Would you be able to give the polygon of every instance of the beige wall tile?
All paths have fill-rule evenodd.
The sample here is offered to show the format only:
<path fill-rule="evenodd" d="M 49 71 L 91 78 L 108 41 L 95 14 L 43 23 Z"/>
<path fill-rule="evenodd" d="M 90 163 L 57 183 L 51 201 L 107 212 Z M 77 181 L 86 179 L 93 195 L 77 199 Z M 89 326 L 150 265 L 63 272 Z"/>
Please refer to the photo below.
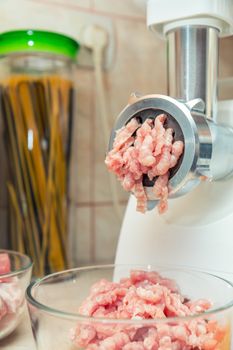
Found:
<path fill-rule="evenodd" d="M 58 4 L 67 5 L 71 5 L 87 9 L 91 7 L 92 1 L 93 0 L 41 0 L 41 2 L 47 3 L 51 3 L 55 5 Z M 32 1 L 36 1 L 34 0 L 29 0 Z"/>
<path fill-rule="evenodd" d="M 116 214 L 112 206 L 107 207 L 98 207 L 95 209 L 96 215 L 96 261 L 102 263 L 109 263 L 114 262 L 115 253 L 121 225 L 121 220 L 118 219 Z M 122 214 L 122 218 L 125 208 L 125 207 L 121 205 Z"/>
<path fill-rule="evenodd" d="M 93 151 L 91 148 L 92 120 L 94 116 L 93 103 L 93 92 L 92 88 L 93 84 L 93 73 L 89 71 L 78 69 L 76 74 L 77 90 L 76 112 L 74 117 L 73 132 L 72 157 L 71 162 L 70 185 L 70 197 L 73 202 L 89 202 L 91 198 L 90 193 L 91 189 L 90 185 L 92 180 L 91 171 L 91 156 Z"/>
<path fill-rule="evenodd" d="M 220 79 L 218 93 L 220 101 L 221 100 L 228 99 L 232 99 L 233 97 L 233 65 L 232 61 L 233 51 L 233 36 L 230 37 L 221 39 L 220 38 L 219 47 L 219 77 Z"/>
<path fill-rule="evenodd" d="M 96 9 L 99 10 L 109 12 L 115 14 L 131 16 L 131 17 L 135 16 L 144 17 L 146 13 L 146 0 L 95 0 L 94 3 Z"/>
<path fill-rule="evenodd" d="M 127 103 L 130 93 L 134 91 L 138 91 L 144 94 L 149 93 L 166 93 L 166 51 L 165 42 L 159 39 L 156 35 L 149 32 L 144 23 L 136 22 L 134 23 L 129 21 L 117 20 L 116 23 L 116 32 L 118 45 L 116 49 L 116 61 L 114 66 L 107 76 L 107 88 L 110 113 L 113 119 L 117 116 L 119 112 Z"/>
<path fill-rule="evenodd" d="M 109 130 L 113 126 L 114 120 L 127 103 L 130 93 L 134 91 L 140 91 L 143 93 L 166 93 L 166 75 L 165 52 L 165 43 L 149 33 L 143 23 L 135 23 L 128 21 L 116 20 L 116 32 L 118 45 L 116 55 L 116 61 L 114 66 L 105 76 L 105 88 L 109 112 Z M 98 100 L 95 105 L 97 109 L 95 121 L 96 129 L 95 140 L 95 200 L 100 201 L 112 201 L 112 195 L 110 188 L 109 176 L 104 163 L 106 148 L 106 144 L 103 137 L 102 127 L 100 115 L 98 108 Z M 123 191 L 118 182 L 117 184 L 119 199 L 124 200 L 128 199 L 128 194 Z"/>
<path fill-rule="evenodd" d="M 219 81 L 218 90 L 218 94 L 219 100 L 226 100 L 233 99 L 233 78 L 230 77 Z"/>
<path fill-rule="evenodd" d="M 94 197 L 96 201 L 112 201 L 113 197 L 111 187 L 110 176 L 112 177 L 116 187 L 117 188 L 118 198 L 121 202 L 127 199 L 128 195 L 122 188 L 120 184 L 116 179 L 114 175 L 109 173 L 106 166 L 104 162 L 108 145 L 105 141 L 103 135 L 103 127 L 101 121 L 100 114 L 97 107 L 96 109 L 95 122 L 96 127 L 95 130 L 95 190 Z M 110 134 L 111 127 L 109 128 L 109 136 Z"/>
<path fill-rule="evenodd" d="M 70 237 L 70 245 L 71 261 L 73 266 L 77 266 L 90 263 L 90 233 L 91 225 L 90 227 L 91 213 L 91 208 L 78 208 L 74 206 L 71 206 L 70 211 L 70 225 L 69 229 Z"/>
<path fill-rule="evenodd" d="M 220 56 L 219 65 L 219 74 L 220 78 L 233 77 L 233 64 L 232 60 L 233 54 L 233 36 L 230 37 L 221 39 L 220 38 L 219 49 Z"/>

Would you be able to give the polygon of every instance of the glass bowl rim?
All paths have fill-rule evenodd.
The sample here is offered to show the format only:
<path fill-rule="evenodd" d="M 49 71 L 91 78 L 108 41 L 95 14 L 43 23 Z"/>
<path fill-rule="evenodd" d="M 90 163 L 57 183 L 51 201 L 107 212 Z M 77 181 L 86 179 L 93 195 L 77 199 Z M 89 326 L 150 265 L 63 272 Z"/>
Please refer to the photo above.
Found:
<path fill-rule="evenodd" d="M 68 273 L 79 272 L 97 269 L 105 269 L 117 267 L 126 268 L 130 267 L 139 269 L 140 268 L 155 268 L 155 264 L 107 264 L 105 265 L 93 265 L 73 268 L 50 274 L 35 280 L 30 283 L 26 290 L 26 299 L 29 304 L 41 311 L 53 316 L 58 316 L 65 319 L 74 320 L 81 322 L 111 324 L 130 324 L 137 325 L 139 324 L 148 325 L 156 323 L 164 323 L 173 322 L 188 321 L 199 318 L 216 314 L 225 311 L 233 306 L 233 295 L 231 301 L 224 304 L 224 305 L 205 311 L 205 312 L 188 316 L 182 316 L 148 319 L 115 319 L 99 317 L 85 316 L 77 312 L 78 313 L 67 312 L 50 307 L 37 301 L 32 295 L 32 290 L 40 285 L 40 283 L 45 281 L 49 278 Z M 209 276 L 224 282 L 227 285 L 233 289 L 233 283 L 226 279 L 200 269 L 194 269 L 194 268 L 163 264 L 159 265 L 156 264 L 156 269 L 165 269 L 175 271 L 181 271 L 189 273 L 198 273 L 204 276 Z M 150 271 L 156 271 L 155 269 Z"/>
<path fill-rule="evenodd" d="M 28 255 L 12 250 L 4 249 L 0 249 L 0 254 L 5 253 L 9 255 L 16 256 L 23 258 L 27 260 L 27 262 L 24 266 L 20 268 L 5 274 L 0 274 L 0 279 L 4 278 L 13 277 L 21 273 L 30 269 L 33 265 L 33 263 L 31 259 Z"/>

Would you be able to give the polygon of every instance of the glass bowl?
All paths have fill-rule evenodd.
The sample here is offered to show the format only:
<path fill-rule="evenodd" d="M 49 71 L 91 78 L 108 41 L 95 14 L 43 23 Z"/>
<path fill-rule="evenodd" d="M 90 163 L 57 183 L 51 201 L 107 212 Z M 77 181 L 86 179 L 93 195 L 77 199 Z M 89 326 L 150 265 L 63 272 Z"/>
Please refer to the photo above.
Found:
<path fill-rule="evenodd" d="M 201 271 L 165 266 L 107 265 L 73 269 L 53 274 L 31 283 L 27 289 L 26 294 L 33 332 L 38 350 L 79 350 L 83 349 L 92 350 L 193 350 L 231 350 L 231 320 L 233 301 L 233 285 L 229 282 L 216 276 Z M 85 306 L 83 302 L 90 294 L 92 287 L 92 295 Z M 121 280 L 121 285 L 107 282 L 106 280 L 117 283 Z M 156 317 L 151 318 L 151 311 Z M 187 314 L 187 308 L 192 311 Z M 131 279 L 128 278 L 131 273 Z"/>
<path fill-rule="evenodd" d="M 0 339 L 2 339 L 8 335 L 15 330 L 20 321 L 24 311 L 25 311 L 25 291 L 30 282 L 31 277 L 32 263 L 29 257 L 14 251 L 0 249 Z"/>

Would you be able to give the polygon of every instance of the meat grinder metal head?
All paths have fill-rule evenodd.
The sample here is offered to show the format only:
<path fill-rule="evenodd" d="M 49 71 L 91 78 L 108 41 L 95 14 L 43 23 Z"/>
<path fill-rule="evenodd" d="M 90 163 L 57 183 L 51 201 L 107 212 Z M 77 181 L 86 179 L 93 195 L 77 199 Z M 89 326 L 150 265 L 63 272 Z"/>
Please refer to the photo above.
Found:
<path fill-rule="evenodd" d="M 214 0 L 215 7 L 211 5 L 214 1 L 208 1 L 210 16 L 204 12 L 200 2 L 189 9 L 189 16 L 185 11 L 181 11 L 184 0 L 173 1 L 165 0 L 148 0 L 147 13 L 147 20 L 149 28 L 163 36 L 167 44 L 168 96 L 158 95 L 134 96 L 126 107 L 120 114 L 116 122 L 111 135 L 109 147 L 111 150 L 116 131 L 129 122 L 132 117 L 139 117 L 142 122 L 147 118 L 155 118 L 159 114 L 164 112 L 167 116 L 167 127 L 171 127 L 174 131 L 176 140 L 182 140 L 184 144 L 184 153 L 175 167 L 170 170 L 169 187 L 169 198 L 179 197 L 189 192 L 203 180 L 221 180 L 231 176 L 233 172 L 233 130 L 228 126 L 218 125 L 217 99 L 218 53 L 218 47 L 219 37 L 233 28 L 231 18 L 220 0 Z M 157 200 L 152 190 L 153 183 L 144 175 L 143 184 L 147 194 L 148 202 Z M 226 2 L 228 10 L 231 9 L 230 0 Z M 173 12 L 166 10 L 171 6 Z M 216 14 L 213 9 L 220 9 Z M 202 14 L 197 16 L 198 12 Z"/>
<path fill-rule="evenodd" d="M 233 130 L 229 127 L 216 124 L 212 119 L 208 119 L 204 114 L 205 108 L 204 102 L 200 99 L 195 99 L 184 103 L 171 97 L 160 95 L 147 95 L 140 97 L 133 96 L 134 102 L 127 105 L 117 118 L 110 137 L 109 150 L 113 148 L 113 142 L 117 131 L 129 122 L 132 118 L 137 117 L 142 123 L 148 118 L 155 118 L 162 113 L 166 113 L 167 117 L 165 128 L 170 127 L 174 130 L 174 141 L 181 140 L 184 142 L 184 152 L 177 165 L 170 171 L 169 186 L 169 198 L 175 198 L 184 195 L 189 192 L 199 184 L 203 180 L 218 180 L 230 177 L 233 173 Z M 156 203 L 156 199 L 152 189 L 154 182 L 149 180 L 147 176 L 144 176 L 143 185 L 146 191 L 148 200 L 148 208 L 153 207 Z"/>

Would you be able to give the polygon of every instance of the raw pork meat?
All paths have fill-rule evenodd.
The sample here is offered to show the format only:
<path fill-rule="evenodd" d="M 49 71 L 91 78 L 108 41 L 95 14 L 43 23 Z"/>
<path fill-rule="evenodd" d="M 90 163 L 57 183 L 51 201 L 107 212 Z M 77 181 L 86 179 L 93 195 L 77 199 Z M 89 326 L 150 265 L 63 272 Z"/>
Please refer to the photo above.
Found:
<path fill-rule="evenodd" d="M 168 185 L 170 169 L 174 168 L 183 152 L 184 146 L 183 141 L 174 141 L 173 132 L 171 128 L 165 128 L 164 124 L 167 117 L 165 114 L 160 114 L 154 119 L 148 119 L 141 125 L 136 118 L 131 119 L 124 127 L 117 131 L 112 150 L 108 154 L 105 161 L 108 170 L 116 174 L 122 185 L 125 190 L 133 192 L 137 200 L 137 211 L 144 213 L 147 209 L 147 196 L 143 184 L 143 176 L 147 175 L 149 179 L 155 181 L 153 189 L 155 195 L 160 201 L 158 207 L 159 213 L 164 213 L 167 209 L 167 200 L 169 192 Z"/>
<path fill-rule="evenodd" d="M 92 317 L 92 321 L 80 323 L 71 331 L 71 340 L 78 349 L 95 350 L 206 350 L 220 350 L 223 343 L 227 339 L 228 330 L 226 326 L 221 325 L 215 319 L 201 315 L 213 306 L 209 300 L 201 299 L 193 301 L 187 299 L 179 292 L 179 288 L 174 281 L 163 277 L 155 271 L 149 272 L 137 270 L 131 272 L 130 277 L 122 279 L 117 283 L 102 279 L 92 286 L 90 294 L 83 302 L 79 310 L 80 314 L 88 317 Z M 200 317 L 181 319 L 179 320 L 175 317 L 187 317 L 200 314 Z M 154 323 L 143 323 L 143 320 L 151 320 L 156 319 Z M 111 323 L 111 320 L 123 320 L 126 322 Z M 97 321 L 100 317 L 105 319 L 105 322 Z M 134 325 L 130 320 L 138 320 Z"/>
<path fill-rule="evenodd" d="M 6 253 L 0 253 L 0 275 L 9 273 L 10 271 L 10 259 L 8 254 Z"/>

